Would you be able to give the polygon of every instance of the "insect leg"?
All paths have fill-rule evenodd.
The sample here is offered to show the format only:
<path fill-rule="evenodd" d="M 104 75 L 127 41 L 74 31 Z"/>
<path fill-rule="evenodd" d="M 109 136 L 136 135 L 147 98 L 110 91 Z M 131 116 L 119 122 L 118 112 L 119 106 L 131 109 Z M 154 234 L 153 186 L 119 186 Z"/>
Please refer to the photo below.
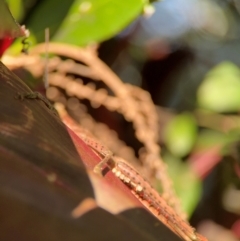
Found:
<path fill-rule="evenodd" d="M 105 152 L 105 156 L 102 160 L 102 161 L 97 164 L 94 168 L 94 172 L 100 175 L 102 174 L 102 170 L 104 166 L 105 165 L 109 166 L 111 169 L 114 162 L 112 159 L 113 155 L 111 151 L 110 152 L 106 154 Z M 108 162 L 111 160 L 112 160 L 112 162 Z"/>

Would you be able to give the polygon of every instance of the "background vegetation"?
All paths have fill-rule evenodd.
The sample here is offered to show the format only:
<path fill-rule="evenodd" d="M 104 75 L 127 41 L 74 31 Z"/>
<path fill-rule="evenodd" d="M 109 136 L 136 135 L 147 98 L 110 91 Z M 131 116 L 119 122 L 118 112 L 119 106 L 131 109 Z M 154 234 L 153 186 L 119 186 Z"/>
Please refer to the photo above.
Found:
<path fill-rule="evenodd" d="M 30 45 L 29 52 L 36 45 L 45 41 L 45 28 L 50 28 L 50 42 L 59 42 L 83 47 L 90 46 L 97 46 L 97 51 L 101 60 L 105 62 L 124 82 L 148 91 L 156 107 L 159 120 L 159 133 L 162 159 L 168 164 L 169 173 L 185 210 L 189 214 L 191 224 L 198 227 L 210 240 L 219 240 L 219 232 L 227 241 L 240 239 L 240 191 L 240 166 L 239 155 L 240 121 L 239 113 L 240 105 L 240 54 L 240 32 L 239 28 L 240 18 L 240 2 L 232 0 L 168 0 L 150 3 L 148 1 L 136 0 L 120 1 L 90 0 L 86 1 L 80 0 L 70 1 L 38 0 L 7 0 L 9 7 L 15 19 L 29 29 L 31 34 L 29 38 Z M 83 100 L 82 102 L 96 121 L 107 125 L 118 133 L 119 138 L 132 148 L 136 157 L 140 156 L 139 151 L 144 146 L 139 139 L 135 138 L 132 123 L 125 120 L 118 113 L 109 111 L 105 108 L 93 108 L 89 100 Z M 42 91 L 41 77 L 29 76 L 24 72 L 14 69 L 34 90 Z M 5 56 L 18 56 L 22 48 L 21 39 L 17 39 L 5 53 L 3 61 Z M 111 92 L 111 88 L 104 83 L 104 88 Z M 92 82 L 89 77 L 84 83 Z M 103 86 L 97 84 L 99 88 Z"/>

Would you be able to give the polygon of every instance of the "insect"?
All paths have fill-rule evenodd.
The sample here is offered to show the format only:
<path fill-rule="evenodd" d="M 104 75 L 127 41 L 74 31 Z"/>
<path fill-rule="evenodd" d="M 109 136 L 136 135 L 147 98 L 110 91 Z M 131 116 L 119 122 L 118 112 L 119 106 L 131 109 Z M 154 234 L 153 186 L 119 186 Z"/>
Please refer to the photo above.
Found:
<path fill-rule="evenodd" d="M 15 97 L 15 98 L 20 100 L 23 101 L 25 99 L 38 99 L 42 101 L 55 116 L 59 116 L 57 111 L 56 110 L 48 100 L 47 98 L 46 98 L 38 92 L 29 92 L 27 93 L 17 93 Z"/>
<path fill-rule="evenodd" d="M 22 41 L 21 40 L 22 44 L 22 48 L 21 52 L 27 55 L 28 53 L 28 52 L 30 45 L 28 38 L 29 37 L 24 37 Z"/>
<path fill-rule="evenodd" d="M 30 31 L 27 29 L 26 29 L 25 25 L 22 25 L 21 28 L 22 33 L 24 36 L 21 42 L 22 44 L 22 48 L 21 52 L 27 55 L 28 53 L 28 52 L 30 45 L 28 38 L 30 35 Z"/>
<path fill-rule="evenodd" d="M 118 157 L 114 157 L 111 151 L 94 139 L 90 138 L 85 135 L 80 135 L 83 141 L 97 153 L 103 157 L 102 161 L 94 167 L 94 172 L 101 174 L 103 166 L 107 165 L 112 171 L 124 184 L 128 186 L 132 193 L 142 202 L 145 207 L 163 223 L 185 241 L 207 241 L 207 239 L 196 232 L 194 228 L 190 226 L 190 224 L 182 219 L 166 202 L 160 195 L 132 166 L 125 162 L 122 158 Z"/>

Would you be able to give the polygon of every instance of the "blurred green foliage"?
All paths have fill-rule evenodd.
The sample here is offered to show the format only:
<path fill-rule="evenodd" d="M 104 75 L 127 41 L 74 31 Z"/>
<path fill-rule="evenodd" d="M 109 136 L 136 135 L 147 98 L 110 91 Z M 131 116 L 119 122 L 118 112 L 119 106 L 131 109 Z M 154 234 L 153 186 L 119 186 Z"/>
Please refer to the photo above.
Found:
<path fill-rule="evenodd" d="M 165 143 L 167 147 L 170 151 L 173 154 L 178 157 L 182 157 L 188 154 L 191 150 L 196 140 L 197 134 L 197 124 L 193 116 L 189 113 L 183 113 L 176 116 L 169 122 L 165 131 Z"/>
<path fill-rule="evenodd" d="M 115 35 L 125 27 L 138 16 L 141 12 L 144 6 L 144 1 L 140 0 L 132 0 L 126 1 L 112 0 L 108 1 L 102 0 L 90 0 L 86 1 L 80 0 L 75 1 L 67 15 L 53 39 L 57 41 L 79 45 L 86 45 L 92 43 L 99 42 L 107 39 Z"/>
<path fill-rule="evenodd" d="M 107 1 L 103 0 L 62 0 L 61 2 L 53 0 L 43 0 L 38 2 L 36 7 L 29 13 L 24 12 L 27 9 L 22 6 L 31 6 L 31 1 L 18 1 L 8 0 L 9 7 L 15 18 L 19 21 L 23 19 L 25 14 L 27 14 L 25 23 L 37 42 L 45 42 L 44 32 L 45 28 L 49 28 L 51 37 L 55 41 L 74 44 L 82 46 L 102 41 L 114 36 L 126 27 L 128 24 L 139 16 L 143 10 L 144 7 L 149 1 L 135 0 L 122 1 L 116 0 L 111 0 Z"/>
<path fill-rule="evenodd" d="M 16 22 L 15 20 L 11 14 L 8 7 L 4 0 L 0 0 L 0 39 L 5 39 L 3 38 L 9 37 L 14 38 L 24 36 L 24 32 Z"/>
<path fill-rule="evenodd" d="M 187 163 L 183 163 L 180 158 L 178 158 L 170 153 L 169 152 L 165 152 L 164 156 L 163 154 L 163 159 L 167 162 L 168 166 L 168 172 L 170 176 L 173 181 L 175 189 L 178 195 L 181 200 L 181 202 L 183 209 L 188 215 L 190 217 L 193 212 L 194 211 L 202 192 L 202 187 L 200 178 L 196 175 Z"/>
<path fill-rule="evenodd" d="M 12 14 L 17 21 L 20 22 L 24 16 L 24 10 L 23 1 L 21 0 L 6 0 L 7 3 L 9 8 L 10 9 Z"/>
<path fill-rule="evenodd" d="M 238 67 L 234 64 L 230 62 L 223 62 L 215 67 L 211 70 L 210 70 L 201 84 L 198 90 L 198 102 L 200 107 L 211 110 L 217 112 L 228 112 L 239 111 L 240 107 L 240 71 Z"/>

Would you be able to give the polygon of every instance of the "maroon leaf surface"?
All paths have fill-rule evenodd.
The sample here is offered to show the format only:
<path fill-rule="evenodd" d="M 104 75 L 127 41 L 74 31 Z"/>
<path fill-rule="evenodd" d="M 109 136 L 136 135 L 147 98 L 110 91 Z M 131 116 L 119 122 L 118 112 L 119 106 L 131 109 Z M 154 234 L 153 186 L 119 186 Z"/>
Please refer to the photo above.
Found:
<path fill-rule="evenodd" d="M 181 240 L 148 212 L 139 205 L 137 200 L 129 197 L 131 193 L 122 183 L 109 172 L 104 179 L 86 170 L 85 166 L 91 169 L 92 163 L 99 161 L 98 157 L 71 131 L 69 131 L 81 156 L 86 164 L 84 165 L 70 137 L 67 129 L 61 121 L 46 105 L 41 99 L 27 99 L 21 100 L 17 98 L 18 93 L 31 93 L 30 89 L 0 62 L 0 199 L 0 240 L 36 241 L 87 240 L 151 240 L 174 241 Z M 115 199 L 115 205 L 119 206 L 119 200 L 123 203 L 130 203 L 131 208 L 110 212 L 100 207 L 102 202 L 110 205 Z M 105 192 L 103 197 L 99 203 L 99 197 Z M 120 199 L 122 195 L 126 199 Z"/>

